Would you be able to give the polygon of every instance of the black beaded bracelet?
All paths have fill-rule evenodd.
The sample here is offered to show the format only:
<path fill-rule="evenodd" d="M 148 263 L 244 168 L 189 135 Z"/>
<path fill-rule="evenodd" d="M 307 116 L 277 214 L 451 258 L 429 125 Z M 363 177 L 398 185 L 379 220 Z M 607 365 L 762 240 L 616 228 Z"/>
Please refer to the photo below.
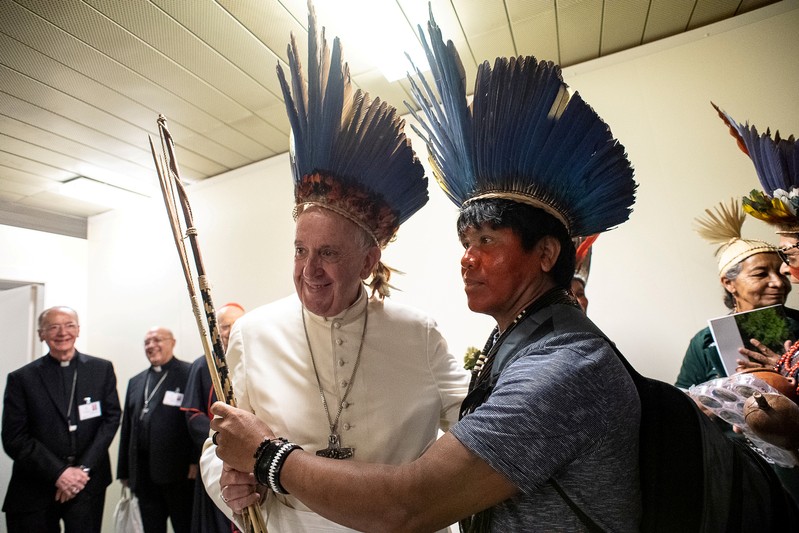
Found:
<path fill-rule="evenodd" d="M 280 447 L 270 463 L 268 471 L 268 485 L 275 493 L 282 494 L 289 494 L 280 483 L 280 472 L 286 459 L 291 452 L 297 449 L 301 449 L 301 447 L 293 443 L 287 442 Z"/>
<path fill-rule="evenodd" d="M 257 461 L 264 452 L 268 446 L 274 442 L 278 442 L 279 447 L 279 443 L 283 443 L 288 442 L 285 438 L 280 438 L 270 439 L 265 437 L 256 450 L 253 456 Z"/>
<path fill-rule="evenodd" d="M 259 446 L 254 455 L 255 460 L 254 473 L 255 479 L 259 484 L 267 486 L 275 492 L 279 494 L 289 494 L 279 483 L 279 474 L 285 460 L 289 453 L 296 449 L 302 449 L 301 447 L 293 443 L 288 442 L 285 438 L 277 438 L 273 439 L 265 439 Z"/>
<path fill-rule="evenodd" d="M 254 455 L 255 460 L 254 473 L 256 481 L 262 485 L 268 486 L 268 469 L 272 458 L 282 444 L 288 442 L 285 438 L 277 438 L 273 439 L 265 438 L 258 447 Z"/>

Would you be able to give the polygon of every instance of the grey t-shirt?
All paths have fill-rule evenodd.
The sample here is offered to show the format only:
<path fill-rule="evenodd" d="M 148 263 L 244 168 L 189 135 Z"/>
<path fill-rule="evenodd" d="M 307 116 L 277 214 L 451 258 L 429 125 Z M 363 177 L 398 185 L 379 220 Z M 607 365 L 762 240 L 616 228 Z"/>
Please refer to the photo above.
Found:
<path fill-rule="evenodd" d="M 490 397 L 474 412 L 464 418 L 450 431 L 462 444 L 515 484 L 520 490 L 518 496 L 493 507 L 491 531 L 586 531 L 585 526 L 548 481 L 553 476 L 573 501 L 606 531 L 637 532 L 641 514 L 638 475 L 638 439 L 640 420 L 640 401 L 632 380 L 606 340 L 593 333 L 581 332 L 559 333 L 556 320 L 555 333 L 521 350 L 504 368 Z"/>

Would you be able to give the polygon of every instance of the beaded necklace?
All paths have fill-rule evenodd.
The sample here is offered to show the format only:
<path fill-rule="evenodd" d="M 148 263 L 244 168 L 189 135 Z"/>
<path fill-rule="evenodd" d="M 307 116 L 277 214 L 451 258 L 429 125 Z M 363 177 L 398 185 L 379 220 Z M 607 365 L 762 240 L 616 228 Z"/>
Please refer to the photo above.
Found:
<path fill-rule="evenodd" d="M 475 385 L 486 379 L 490 376 L 497 350 L 502 343 L 523 319 L 530 314 L 550 305 L 557 304 L 565 304 L 574 305 L 574 300 L 565 289 L 552 289 L 528 305 L 519 312 L 512 322 L 503 332 L 499 332 L 498 326 L 495 326 L 475 366 L 476 376 L 476 381 Z"/>
<path fill-rule="evenodd" d="M 469 393 L 462 403 L 460 413 L 461 417 L 472 412 L 487 399 L 493 389 L 493 385 L 491 377 L 496 355 L 503 343 L 519 324 L 532 314 L 546 307 L 556 304 L 563 304 L 578 307 L 579 305 L 564 288 L 556 288 L 549 291 L 531 303 L 519 312 L 513 321 L 503 332 L 499 332 L 498 327 L 494 327 L 473 371 L 469 389 Z"/>
<path fill-rule="evenodd" d="M 460 413 L 461 418 L 471 413 L 486 401 L 493 391 L 493 384 L 491 379 L 492 369 L 499 348 L 506 340 L 514 329 L 528 317 L 546 307 L 557 304 L 570 305 L 574 307 L 580 306 L 569 292 L 561 288 L 556 288 L 549 291 L 522 309 L 505 331 L 499 332 L 498 327 L 494 328 L 478 360 L 479 367 L 476 365 L 472 375 L 472 381 L 469 388 L 469 393 L 462 403 Z M 460 520 L 460 530 L 467 533 L 480 533 L 490 530 L 492 507 Z"/>
<path fill-rule="evenodd" d="M 799 357 L 795 363 L 793 363 L 793 358 L 799 349 L 799 341 L 795 341 L 791 346 L 781 357 L 775 366 L 774 370 L 789 378 L 794 377 L 799 368 Z M 797 386 L 797 393 L 799 393 L 799 386 Z"/>

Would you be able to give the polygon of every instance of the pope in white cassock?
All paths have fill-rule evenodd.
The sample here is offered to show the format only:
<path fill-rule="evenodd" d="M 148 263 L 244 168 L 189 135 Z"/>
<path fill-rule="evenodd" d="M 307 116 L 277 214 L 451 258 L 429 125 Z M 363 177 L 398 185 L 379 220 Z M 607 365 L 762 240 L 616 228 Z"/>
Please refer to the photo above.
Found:
<path fill-rule="evenodd" d="M 425 204 L 428 198 L 424 171 L 402 131 L 404 124 L 393 107 L 351 88 L 347 66 L 342 64 L 338 39 L 333 42 L 332 57 L 323 39 L 318 44 L 313 12 L 309 17 L 309 50 L 319 50 L 320 57 L 310 57 L 307 99 L 291 93 L 279 67 L 279 74 L 293 132 L 292 166 L 295 185 L 295 294 L 247 313 L 233 327 L 226 357 L 238 407 L 252 411 L 277 433 L 308 450 L 329 458 L 402 465 L 420 456 L 449 425 L 457 421 L 460 404 L 466 393 L 469 375 L 452 355 L 434 321 L 421 311 L 386 300 L 390 270 L 381 263 L 381 250 L 394 237 L 400 225 Z M 207 440 L 201 460 L 202 475 L 207 490 L 218 506 L 241 525 L 241 515 L 234 515 L 229 504 L 258 501 L 270 533 L 293 532 L 352 531 L 320 517 L 290 495 L 279 495 L 260 485 L 229 485 L 211 439 Z M 294 88 L 304 86 L 293 39 L 291 71 Z"/>

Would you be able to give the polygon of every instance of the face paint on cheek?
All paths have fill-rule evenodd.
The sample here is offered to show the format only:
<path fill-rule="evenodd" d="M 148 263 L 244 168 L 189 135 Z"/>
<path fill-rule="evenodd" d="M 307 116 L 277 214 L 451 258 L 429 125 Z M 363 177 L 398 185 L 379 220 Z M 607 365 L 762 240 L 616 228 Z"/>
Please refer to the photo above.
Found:
<path fill-rule="evenodd" d="M 788 268 L 790 272 L 791 276 L 795 281 L 793 282 L 799 282 L 799 268 L 796 268 L 789 265 Z"/>

